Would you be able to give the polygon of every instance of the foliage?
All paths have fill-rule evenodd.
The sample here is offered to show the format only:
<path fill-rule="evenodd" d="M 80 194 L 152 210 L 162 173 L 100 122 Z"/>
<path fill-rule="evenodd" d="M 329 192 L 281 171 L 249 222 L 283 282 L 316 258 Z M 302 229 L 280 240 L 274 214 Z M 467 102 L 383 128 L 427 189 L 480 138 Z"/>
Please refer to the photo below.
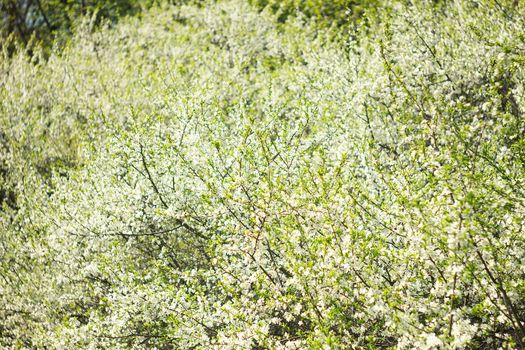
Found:
<path fill-rule="evenodd" d="M 47 45 L 51 45 L 54 39 L 63 37 L 71 33 L 80 17 L 88 15 L 95 15 L 98 20 L 105 19 L 115 22 L 120 16 L 135 14 L 154 2 L 150 0 L 131 1 L 127 0 L 113 0 L 109 1 L 101 0 L 1 0 L 0 5 L 0 37 L 5 41 L 11 34 L 17 41 L 27 44 L 33 36 Z"/>
<path fill-rule="evenodd" d="M 260 8 L 268 8 L 273 12 L 278 13 L 278 19 L 281 23 L 291 16 L 298 14 L 302 14 L 308 18 L 315 18 L 322 23 L 324 22 L 329 26 L 334 24 L 337 26 L 350 23 L 360 18 L 365 12 L 373 9 L 381 5 L 381 1 L 343 0 L 326 1 L 320 0 L 309 0 L 305 1 L 297 0 L 287 0 L 283 1 L 275 0 L 248 0 L 253 5 Z"/>
<path fill-rule="evenodd" d="M 4 53 L 0 86 L 0 137 L 3 196 L 0 225 L 0 346 L 6 348 L 215 349 L 389 349 L 490 349 L 525 348 L 525 250 L 525 182 L 524 7 L 509 1 L 480 1 L 388 3 L 370 22 L 355 31 L 343 47 L 314 23 L 293 17 L 280 24 L 279 13 L 259 10 L 243 1 L 229 0 L 204 5 L 164 5 L 98 29 L 86 19 L 65 49 L 53 51 L 46 61 L 36 48 L 33 55 Z"/>

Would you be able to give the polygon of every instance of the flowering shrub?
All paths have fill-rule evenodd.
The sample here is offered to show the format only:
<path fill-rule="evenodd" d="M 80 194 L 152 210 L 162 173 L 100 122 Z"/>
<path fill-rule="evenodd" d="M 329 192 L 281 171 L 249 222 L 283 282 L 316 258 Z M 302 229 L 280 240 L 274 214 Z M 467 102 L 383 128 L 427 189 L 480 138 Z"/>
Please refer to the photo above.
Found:
<path fill-rule="evenodd" d="M 2 60 L 0 120 L 2 127 L 2 184 L 15 198 L 2 201 L 1 224 L 0 344 L 5 348 L 170 349 L 360 349 L 523 348 L 525 343 L 525 277 L 524 195 L 525 123 L 523 6 L 512 2 L 393 3 L 343 44 L 331 41 L 332 34 L 299 19 L 280 24 L 270 11 L 259 12 L 246 3 L 231 0 L 199 7 L 182 5 L 153 8 L 138 18 L 126 18 L 115 28 L 94 29 L 88 20 L 68 45 L 45 60 L 20 54 Z"/>

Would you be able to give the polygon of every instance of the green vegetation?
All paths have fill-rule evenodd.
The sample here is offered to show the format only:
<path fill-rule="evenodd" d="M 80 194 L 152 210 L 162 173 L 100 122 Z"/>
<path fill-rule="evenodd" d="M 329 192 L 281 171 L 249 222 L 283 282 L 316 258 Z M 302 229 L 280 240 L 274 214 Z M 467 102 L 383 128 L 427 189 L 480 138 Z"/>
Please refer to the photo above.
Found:
<path fill-rule="evenodd" d="M 278 15 L 277 20 L 284 23 L 289 17 L 302 16 L 310 20 L 315 20 L 323 26 L 342 26 L 350 24 L 354 24 L 363 18 L 365 11 L 371 12 L 382 4 L 379 0 L 370 0 L 366 1 L 358 0 L 335 0 L 331 1 L 317 0 L 249 0 L 250 4 L 263 9 L 268 9 Z"/>
<path fill-rule="evenodd" d="M 219 0 L 206 2 L 99 2 L 115 11 L 99 17 L 68 1 L 68 19 L 53 17 L 60 27 L 51 35 L 32 30 L 33 39 L 16 38 L 16 29 L 5 30 L 0 67 L 0 348 L 17 349 L 525 349 L 525 6 L 517 1 L 389 1 L 298 1 Z M 128 12 L 129 3 L 141 9 Z"/>
<path fill-rule="evenodd" d="M 98 0 L 1 0 L 0 5 L 0 36 L 5 41 L 7 37 L 11 36 L 16 40 L 26 45 L 33 36 L 49 46 L 53 44 L 53 39 L 62 39 L 66 36 L 70 35 L 80 16 L 94 16 L 97 21 L 103 18 L 113 21 L 124 15 L 136 13 L 152 3 L 150 0 L 131 1 L 127 0 L 114 0 L 110 1 Z"/>

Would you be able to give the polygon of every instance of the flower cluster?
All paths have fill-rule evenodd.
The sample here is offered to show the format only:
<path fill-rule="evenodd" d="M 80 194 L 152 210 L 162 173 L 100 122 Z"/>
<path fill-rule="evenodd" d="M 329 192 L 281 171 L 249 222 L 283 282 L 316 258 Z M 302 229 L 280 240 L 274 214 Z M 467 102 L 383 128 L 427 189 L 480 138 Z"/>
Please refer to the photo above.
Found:
<path fill-rule="evenodd" d="M 68 47 L 45 59 L 21 53 L 1 61 L 0 96 L 0 142 L 1 182 L 17 196 L 11 205 L 0 196 L 0 278 L 0 346 L 8 348 L 89 349 L 372 349 L 525 348 L 525 140 L 524 7 L 512 1 L 460 1 L 445 3 L 384 1 L 384 9 L 361 23 L 349 39 L 336 41 L 332 32 L 291 17 L 285 24 L 269 11 L 260 12 L 243 1 L 227 0 L 201 6 L 173 5 L 150 9 L 139 18 L 128 18 L 113 28 L 93 29 L 89 21 L 80 27 Z"/>

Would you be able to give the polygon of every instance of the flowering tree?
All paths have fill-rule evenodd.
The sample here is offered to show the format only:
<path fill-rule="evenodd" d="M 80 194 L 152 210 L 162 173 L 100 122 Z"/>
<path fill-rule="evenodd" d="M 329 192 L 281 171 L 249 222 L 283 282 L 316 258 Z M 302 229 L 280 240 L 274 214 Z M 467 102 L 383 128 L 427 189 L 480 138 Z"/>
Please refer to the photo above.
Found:
<path fill-rule="evenodd" d="M 66 48 L 43 60 L 19 54 L 3 60 L 1 121 L 5 133 L 2 182 L 16 198 L 3 202 L 1 239 L 0 292 L 0 345 L 13 348 L 210 349 L 403 348 L 410 349 L 525 348 L 525 329 L 524 142 L 524 7 L 512 2 L 384 3 L 384 10 L 362 22 L 351 38 L 336 42 L 332 32 L 295 17 L 282 24 L 271 11 L 260 12 L 242 1 L 222 1 L 201 7 L 177 5 L 150 9 L 142 18 L 126 18 L 115 28 L 94 29 L 88 21 Z"/>

